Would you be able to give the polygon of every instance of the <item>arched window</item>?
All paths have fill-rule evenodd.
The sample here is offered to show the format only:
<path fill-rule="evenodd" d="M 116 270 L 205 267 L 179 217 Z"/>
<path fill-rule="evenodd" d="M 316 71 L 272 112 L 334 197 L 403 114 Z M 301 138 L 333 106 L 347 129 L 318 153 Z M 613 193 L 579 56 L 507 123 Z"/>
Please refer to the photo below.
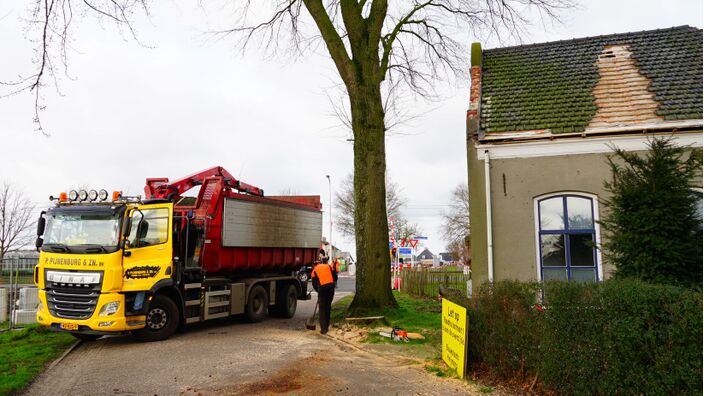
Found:
<path fill-rule="evenodd" d="M 599 243 L 597 202 L 596 197 L 577 193 L 566 193 L 536 198 L 536 221 L 539 280 L 557 280 L 597 281 L 602 278 L 597 247 Z"/>

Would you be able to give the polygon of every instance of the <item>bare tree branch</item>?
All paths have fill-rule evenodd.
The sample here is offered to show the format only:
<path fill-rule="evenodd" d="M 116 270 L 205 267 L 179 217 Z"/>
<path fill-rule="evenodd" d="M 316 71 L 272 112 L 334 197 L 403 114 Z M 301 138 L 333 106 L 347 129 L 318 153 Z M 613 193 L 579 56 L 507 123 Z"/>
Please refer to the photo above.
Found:
<path fill-rule="evenodd" d="M 469 193 L 467 183 L 460 183 L 452 192 L 449 204 L 449 210 L 443 213 L 443 217 L 442 232 L 448 244 L 448 250 L 454 254 L 457 254 L 467 262 L 469 258 L 469 238 L 470 234 L 469 209 Z"/>
<path fill-rule="evenodd" d="M 270 5 L 244 0 L 239 0 L 234 27 L 213 32 L 218 37 L 236 35 L 243 50 L 255 38 L 268 51 L 275 53 L 283 46 L 290 44 L 299 52 L 304 52 L 303 44 L 324 43 L 348 91 L 357 85 L 359 77 L 371 72 L 379 82 L 389 81 L 389 93 L 407 89 L 424 97 L 433 97 L 435 82 L 449 76 L 462 77 L 467 73 L 467 34 L 510 38 L 520 41 L 529 23 L 526 12 L 533 10 L 541 17 L 557 20 L 559 10 L 574 6 L 574 0 L 415 0 L 409 3 L 390 3 L 386 0 L 277 0 Z M 34 73 L 7 81 L 0 81 L 0 98 L 30 91 L 34 100 L 34 120 L 37 130 L 47 135 L 39 117 L 44 109 L 43 90 L 48 86 L 47 77 L 58 90 L 59 78 L 55 66 L 63 66 L 63 74 L 68 76 L 68 57 L 67 52 L 76 16 L 102 18 L 129 32 L 130 37 L 141 44 L 133 22 L 138 11 L 149 16 L 148 0 L 35 0 L 29 23 L 31 36 L 36 39 L 37 47 Z M 307 21 L 312 21 L 317 29 L 308 28 Z M 370 69 L 369 60 L 377 61 Z"/>
<path fill-rule="evenodd" d="M 120 30 L 126 29 L 132 39 L 144 46 L 140 41 L 134 25 L 134 19 L 137 9 L 149 15 L 147 0 L 35 0 L 28 23 L 30 40 L 36 42 L 35 70 L 28 75 L 11 80 L 0 80 L 0 99 L 26 92 L 33 94 L 34 110 L 34 122 L 37 131 L 48 137 L 49 133 L 42 126 L 41 114 L 45 107 L 43 97 L 45 87 L 52 85 L 59 90 L 59 75 L 57 67 L 68 77 L 69 64 L 67 50 L 70 46 L 73 25 L 77 16 L 85 17 L 93 16 L 99 19 L 104 18 L 115 24 Z"/>
<path fill-rule="evenodd" d="M 335 194 L 335 211 L 336 209 L 335 223 L 339 231 L 347 238 L 352 240 L 355 235 L 354 217 L 355 211 L 353 176 L 349 173 L 342 182 Z M 416 230 L 421 230 L 417 224 L 409 224 L 401 212 L 407 203 L 407 199 L 403 196 L 400 186 L 387 178 L 386 197 L 387 214 L 389 218 L 393 218 L 396 225 L 404 225 L 407 230 L 412 233 Z"/>

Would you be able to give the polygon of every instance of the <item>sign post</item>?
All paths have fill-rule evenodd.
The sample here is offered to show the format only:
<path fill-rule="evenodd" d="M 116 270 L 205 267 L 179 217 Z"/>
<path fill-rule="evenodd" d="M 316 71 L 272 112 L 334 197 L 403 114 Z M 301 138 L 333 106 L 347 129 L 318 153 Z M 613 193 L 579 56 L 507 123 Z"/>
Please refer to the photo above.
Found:
<path fill-rule="evenodd" d="M 465 378 L 467 369 L 466 364 L 466 360 L 468 348 L 468 321 L 466 308 L 452 302 L 443 298 L 442 301 L 442 357 L 448 366 L 455 369 L 460 378 Z"/>

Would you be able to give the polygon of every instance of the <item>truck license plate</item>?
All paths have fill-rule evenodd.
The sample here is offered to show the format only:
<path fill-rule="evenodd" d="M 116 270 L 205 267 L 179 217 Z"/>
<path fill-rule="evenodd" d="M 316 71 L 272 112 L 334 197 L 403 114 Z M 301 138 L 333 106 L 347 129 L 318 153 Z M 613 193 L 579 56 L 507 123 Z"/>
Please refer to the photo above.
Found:
<path fill-rule="evenodd" d="M 68 330 L 78 330 L 78 324 L 74 323 L 63 323 L 60 325 L 61 329 Z"/>

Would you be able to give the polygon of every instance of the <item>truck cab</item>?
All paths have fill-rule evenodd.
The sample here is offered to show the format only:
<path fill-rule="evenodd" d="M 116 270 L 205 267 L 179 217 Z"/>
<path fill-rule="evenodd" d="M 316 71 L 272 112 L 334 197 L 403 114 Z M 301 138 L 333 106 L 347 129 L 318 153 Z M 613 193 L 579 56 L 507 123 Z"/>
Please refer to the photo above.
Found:
<path fill-rule="evenodd" d="M 162 310 L 147 316 L 145 299 L 152 297 L 156 285 L 173 285 L 174 276 L 172 235 L 173 203 L 144 203 L 118 199 L 112 202 L 100 202 L 60 201 L 41 216 L 38 243 L 40 254 L 34 277 L 39 290 L 40 306 L 37 315 L 37 323 L 59 330 L 69 331 L 80 339 L 92 339 L 107 333 L 113 334 L 150 328 L 154 330 L 167 321 L 163 316 L 169 312 Z"/>

